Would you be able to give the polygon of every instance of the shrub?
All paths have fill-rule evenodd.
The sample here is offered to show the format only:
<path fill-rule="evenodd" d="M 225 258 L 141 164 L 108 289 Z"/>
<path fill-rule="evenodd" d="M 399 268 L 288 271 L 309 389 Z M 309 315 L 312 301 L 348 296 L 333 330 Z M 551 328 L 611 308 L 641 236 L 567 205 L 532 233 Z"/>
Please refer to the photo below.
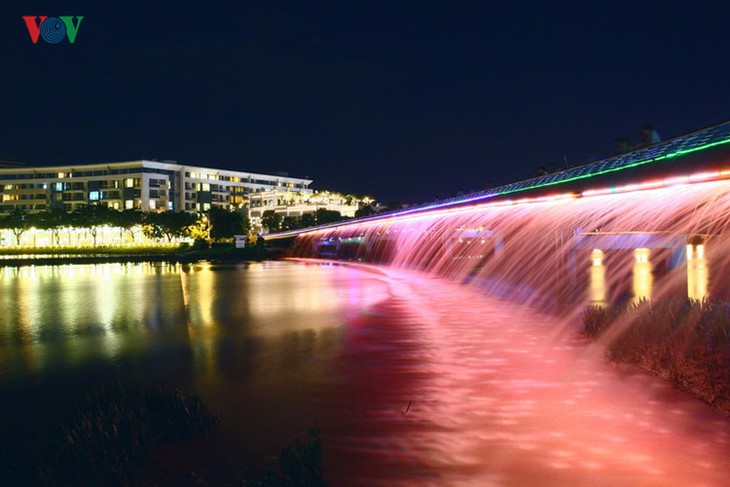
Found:
<path fill-rule="evenodd" d="M 326 485 L 323 478 L 321 443 L 318 429 L 314 428 L 310 431 L 310 437 L 308 442 L 302 442 L 296 439 L 293 447 L 288 447 L 279 452 L 277 468 L 266 473 L 261 479 L 251 481 L 250 485 L 258 487 L 272 487 L 276 486 L 297 487 L 322 487 Z"/>
<path fill-rule="evenodd" d="M 637 304 L 610 306 L 603 308 L 593 307 L 586 309 L 582 316 L 584 335 L 607 340 L 606 353 L 609 359 L 616 362 L 637 364 L 670 381 L 675 387 L 687 391 L 708 402 L 730 412 L 730 303 L 689 300 L 669 300 L 644 301 Z"/>
<path fill-rule="evenodd" d="M 154 446 L 164 442 L 188 438 L 208 433 L 217 428 L 221 418 L 210 413 L 199 398 L 176 389 L 163 387 L 150 389 L 133 386 L 118 385 L 102 389 L 78 402 L 74 412 L 67 422 L 45 435 L 24 444 L 15 454 L 13 462 L 4 457 L 0 464 L 15 484 L 40 485 L 122 485 L 141 467 L 151 462 Z"/>
<path fill-rule="evenodd" d="M 584 311 L 582 317 L 583 327 L 583 333 L 589 337 L 596 338 L 602 334 L 608 327 L 612 323 L 624 312 L 624 307 L 620 306 L 602 307 L 604 306 L 590 306 Z"/>

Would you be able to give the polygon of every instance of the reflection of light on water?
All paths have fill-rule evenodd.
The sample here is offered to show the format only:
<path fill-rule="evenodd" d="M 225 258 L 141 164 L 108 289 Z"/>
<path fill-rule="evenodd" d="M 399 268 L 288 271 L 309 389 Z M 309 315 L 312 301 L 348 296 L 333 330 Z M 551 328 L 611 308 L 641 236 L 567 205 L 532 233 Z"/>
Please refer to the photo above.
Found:
<path fill-rule="evenodd" d="M 652 266 L 649 258 L 650 254 L 650 249 L 646 248 L 638 248 L 634 250 L 634 262 L 632 276 L 632 285 L 633 297 L 632 302 L 637 303 L 643 300 L 651 300 L 652 288 L 653 283 Z"/>
<path fill-rule="evenodd" d="M 103 331 L 105 339 L 102 342 L 106 356 L 113 356 L 117 355 L 120 345 L 121 340 L 113 326 L 114 318 L 117 314 L 120 307 L 125 305 L 119 301 L 122 297 L 122 289 L 118 289 L 123 281 L 114 278 L 115 276 L 123 274 L 128 270 L 124 264 L 107 264 L 109 265 L 93 266 L 92 272 L 97 284 L 94 288 L 94 294 L 93 303 L 95 306 L 95 312 L 98 317 L 98 324 Z"/>
<path fill-rule="evenodd" d="M 682 396 L 675 400 L 665 384 L 642 375 L 618 374 L 573 339 L 555 335 L 564 324 L 556 317 L 512 305 L 442 281 L 388 270 L 370 273 L 349 268 L 277 263 L 248 270 L 242 267 L 202 265 L 189 270 L 156 266 L 112 267 L 103 271 L 80 270 L 60 287 L 60 275 L 43 281 L 41 268 L 32 282 L 1 281 L 0 311 L 8 311 L 5 296 L 20 290 L 36 293 L 36 301 L 55 305 L 64 286 L 90 304 L 85 319 L 98 320 L 96 300 L 105 295 L 93 286 L 114 292 L 115 322 L 143 320 L 139 328 L 117 331 L 114 352 L 100 347 L 110 336 L 67 336 L 56 344 L 32 343 L 43 357 L 46 368 L 115 353 L 145 378 L 160 377 L 190 385 L 241 431 L 254 425 L 242 439 L 261 438 L 273 451 L 310 427 L 313 418 L 321 419 L 325 443 L 326 470 L 332 485 L 699 485 L 725 485 L 728 470 L 727 447 L 730 438 L 727 420 L 712 424 L 707 406 Z M 210 323 L 182 331 L 185 300 L 191 308 L 199 305 L 199 292 L 208 303 Z M 319 286 L 320 299 L 290 301 L 300 312 L 287 312 L 281 304 L 298 292 L 310 297 Z M 356 312 L 356 318 L 344 320 L 337 303 Z M 148 329 L 147 316 L 158 316 L 161 330 Z M 250 313 L 249 297 L 256 299 L 259 310 Z"/>
<path fill-rule="evenodd" d="M 218 341 L 216 324 L 213 317 L 213 311 L 215 292 L 215 274 L 208 262 L 185 267 L 180 270 L 181 287 L 183 306 L 189 334 L 193 346 L 191 350 L 195 366 L 205 378 L 206 381 L 213 382 L 219 379 L 216 366 L 218 351 L 216 347 Z"/>
<path fill-rule="evenodd" d="M 36 269 L 31 267 L 20 273 L 17 279 L 17 293 L 16 297 L 18 304 L 18 325 L 21 330 L 21 339 L 27 346 L 22 347 L 22 352 L 24 363 L 31 371 L 36 372 L 43 367 L 43 360 L 44 358 L 37 348 L 30 344 L 38 339 L 40 328 L 37 313 L 41 312 L 41 306 L 39 306 L 39 290 L 40 286 L 37 277 Z"/>
<path fill-rule="evenodd" d="M 507 486 L 660 485 L 725 485 L 729 464 L 725 454 L 730 424 L 725 420 L 715 426 L 708 418 L 713 410 L 678 393 L 675 398 L 665 383 L 641 374 L 626 376 L 605 365 L 602 355 L 578 345 L 572 332 L 562 337 L 552 333 L 563 325 L 560 318 L 517 307 L 435 280 L 409 278 L 402 283 L 392 282 L 393 297 L 376 308 L 379 312 L 357 328 L 347 331 L 355 338 L 347 343 L 345 367 L 356 369 L 348 378 L 342 392 L 332 398 L 329 466 L 333 485 L 503 485 Z M 650 263 L 642 251 L 641 265 Z M 677 462 L 677 452 L 682 452 L 682 462 Z M 352 463 L 341 462 L 343 456 Z"/>
<path fill-rule="evenodd" d="M 187 283 L 188 293 L 188 311 L 190 319 L 190 323 L 194 326 L 202 326 L 207 327 L 212 326 L 214 322 L 212 310 L 215 297 L 215 275 L 209 263 L 204 263 L 199 265 L 195 265 L 190 268 Z M 194 299 L 190 299 L 190 295 L 194 296 Z"/>
<path fill-rule="evenodd" d="M 95 293 L 95 298 L 96 312 L 106 330 L 110 330 L 112 320 L 116 310 L 119 305 L 119 295 L 116 288 L 119 281 L 113 279 L 113 276 L 122 273 L 124 269 L 121 264 L 114 264 L 96 268 L 94 272 L 97 284 L 94 289 Z"/>
<path fill-rule="evenodd" d="M 90 357 L 101 354 L 108 357 L 118 356 L 125 344 L 124 336 L 132 329 L 135 333 L 144 332 L 157 315 L 145 315 L 145 310 L 159 307 L 154 301 L 169 303 L 165 296 L 146 296 L 150 275 L 176 272 L 176 267 L 156 264 L 131 264 L 110 263 L 90 265 L 27 266 L 0 269 L 0 313 L 4 318 L 1 331 L 6 343 L 23 343 L 5 352 L 20 354 L 15 357 L 4 357 L 22 370 L 35 372 L 53 365 L 61 358 L 68 363 L 82 363 Z"/>
<path fill-rule="evenodd" d="M 700 244 L 696 245 L 689 244 L 686 249 L 687 257 L 687 278 L 688 296 L 690 299 L 703 300 L 707 297 L 708 291 L 709 274 L 708 271 L 704 245 Z"/>
<path fill-rule="evenodd" d="M 186 271 L 182 271 L 178 274 L 180 275 L 183 300 L 184 305 L 186 313 L 189 313 L 189 309 L 190 295 L 188 274 Z"/>
<path fill-rule="evenodd" d="M 590 270 L 590 295 L 592 304 L 598 306 L 606 306 L 606 300 L 605 266 L 604 266 L 603 261 L 604 253 L 599 249 L 593 249 L 591 256 L 592 264 Z"/>
<path fill-rule="evenodd" d="M 249 312 L 258 320 L 268 320 L 272 322 L 282 323 L 288 321 L 286 327 L 299 328 L 312 327 L 317 316 L 335 311 L 348 301 L 352 302 L 352 297 L 348 298 L 347 294 L 352 292 L 353 285 L 343 282 L 342 287 L 333 286 L 329 284 L 332 272 L 318 266 L 297 266 L 292 269 L 286 269 L 286 280 L 281 279 L 282 268 L 268 264 L 250 265 L 249 270 L 252 274 L 255 285 L 246 290 L 249 306 Z M 343 274 L 346 280 L 353 271 L 346 268 L 336 268 L 335 274 Z M 314 318 L 314 320 L 303 320 L 302 317 Z M 321 327 L 323 323 L 315 326 Z"/>

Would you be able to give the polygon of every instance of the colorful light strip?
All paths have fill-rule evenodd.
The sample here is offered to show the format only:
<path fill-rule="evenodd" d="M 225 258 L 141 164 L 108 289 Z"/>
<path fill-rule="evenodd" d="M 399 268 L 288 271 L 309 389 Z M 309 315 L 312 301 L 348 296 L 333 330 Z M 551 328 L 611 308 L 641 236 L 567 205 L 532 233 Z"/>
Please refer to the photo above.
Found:
<path fill-rule="evenodd" d="M 658 146 L 648 149 L 652 154 L 657 150 L 664 150 L 687 143 L 692 143 L 695 138 L 705 139 L 712 137 L 714 132 L 719 132 L 722 139 L 687 148 L 680 148 L 664 154 L 627 163 L 621 162 L 626 155 L 616 157 L 569 170 L 554 175 L 535 178 L 533 184 L 522 185 L 531 180 L 514 183 L 484 192 L 476 193 L 467 197 L 437 202 L 424 206 L 417 207 L 391 213 L 315 227 L 310 229 L 296 230 L 267 235 L 266 239 L 275 239 L 308 234 L 354 224 L 366 224 L 388 222 L 407 217 L 412 219 L 414 214 L 425 213 L 433 214 L 434 210 L 441 208 L 456 208 L 476 202 L 514 193 L 538 189 L 595 177 L 660 161 L 672 159 L 730 143 L 730 123 L 726 123 L 667 141 Z M 730 171 L 718 171 L 716 172 L 697 173 L 693 175 L 626 185 L 619 187 L 583 191 L 580 196 L 588 196 L 650 189 L 678 184 L 686 184 L 727 177 Z M 602 167 L 615 158 L 615 166 L 572 176 L 569 174 L 584 170 L 591 166 Z M 517 200 L 523 202 L 535 202 L 541 198 Z M 646 148 L 638 151 L 637 156 L 648 152 Z M 485 205 L 473 205 L 466 208 L 477 208 L 483 208 Z M 564 179 L 558 176 L 564 174 Z M 512 204 L 510 199 L 506 204 Z M 554 196 L 543 197 L 549 199 Z"/>
<path fill-rule="evenodd" d="M 680 150 L 664 155 L 637 161 L 632 163 L 585 174 L 541 184 L 537 184 L 523 188 L 505 191 L 498 193 L 499 195 L 508 194 L 515 192 L 541 188 L 594 177 L 636 167 L 658 161 L 671 159 L 695 152 L 708 149 L 713 147 L 730 143 L 730 138 L 685 150 Z"/>
<path fill-rule="evenodd" d="M 524 198 L 516 200 L 502 200 L 494 202 L 468 206 L 462 206 L 435 211 L 421 212 L 418 214 L 409 216 L 406 221 L 411 222 L 428 219 L 435 219 L 443 217 L 482 211 L 486 208 L 496 208 L 529 204 L 552 203 L 568 200 L 577 199 L 579 195 L 572 193 L 566 193 L 554 195 L 529 198 Z M 366 221 L 358 220 L 309 230 L 305 232 L 299 231 L 294 231 L 288 232 L 289 236 L 300 235 L 312 235 L 333 230 L 342 227 L 353 225 L 360 227 L 370 227 L 375 226 L 388 225 L 398 221 L 406 219 L 403 214 L 400 213 L 374 220 Z M 284 233 L 278 233 L 276 238 L 283 238 Z"/>
<path fill-rule="evenodd" d="M 523 198 L 515 200 L 504 200 L 467 206 L 462 206 L 438 210 L 422 211 L 418 214 L 409 216 L 406 220 L 411 221 L 440 218 L 446 216 L 482 211 L 486 208 L 496 208 L 528 204 L 552 203 L 584 197 L 589 197 L 656 189 L 674 186 L 716 181 L 730 178 L 730 170 L 724 171 L 700 172 L 685 176 L 668 178 L 592 190 L 587 190 L 579 194 L 567 193 L 530 198 Z M 357 225 L 361 227 L 367 227 L 390 224 L 407 218 L 402 212 L 390 216 L 368 221 L 351 221 L 324 227 L 320 227 L 303 232 L 299 231 L 286 232 L 289 236 L 300 235 L 311 235 L 351 225 Z M 282 238 L 286 233 L 279 233 L 276 238 Z"/>
<path fill-rule="evenodd" d="M 730 176 L 730 171 L 721 171 L 701 172 L 690 175 L 654 180 L 641 183 L 634 183 L 621 186 L 597 189 L 593 190 L 587 190 L 581 193 L 581 196 L 587 197 L 610 194 L 631 192 L 673 186 L 684 185 L 717 180 L 726 179 Z"/>

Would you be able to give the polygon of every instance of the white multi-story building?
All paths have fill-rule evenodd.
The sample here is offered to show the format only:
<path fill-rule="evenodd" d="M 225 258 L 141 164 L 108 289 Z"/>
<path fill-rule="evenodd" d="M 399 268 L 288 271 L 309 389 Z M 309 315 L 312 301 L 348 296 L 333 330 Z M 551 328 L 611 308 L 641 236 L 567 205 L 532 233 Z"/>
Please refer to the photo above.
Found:
<path fill-rule="evenodd" d="M 267 211 L 273 211 L 283 217 L 300 217 L 305 214 L 315 213 L 319 208 L 337 212 L 344 217 L 354 217 L 355 213 L 362 204 L 369 204 L 371 200 L 367 198 L 361 199 L 351 196 L 346 196 L 336 192 L 324 191 L 315 192 L 309 189 L 304 188 L 299 190 L 291 189 L 283 190 L 279 189 L 254 192 L 249 195 L 250 204 L 249 215 L 252 225 L 256 229 L 260 229 L 262 216 Z"/>
<path fill-rule="evenodd" d="M 184 165 L 171 161 L 138 160 L 134 161 L 86 165 L 72 165 L 41 167 L 18 167 L 0 168 L 0 214 L 10 212 L 17 208 L 30 212 L 39 212 L 54 208 L 71 211 L 85 204 L 101 203 L 115 209 L 138 209 L 144 211 L 172 211 L 203 212 L 214 206 L 228 209 L 245 207 L 249 193 L 276 190 L 285 191 L 306 192 L 312 181 L 307 179 Z"/>

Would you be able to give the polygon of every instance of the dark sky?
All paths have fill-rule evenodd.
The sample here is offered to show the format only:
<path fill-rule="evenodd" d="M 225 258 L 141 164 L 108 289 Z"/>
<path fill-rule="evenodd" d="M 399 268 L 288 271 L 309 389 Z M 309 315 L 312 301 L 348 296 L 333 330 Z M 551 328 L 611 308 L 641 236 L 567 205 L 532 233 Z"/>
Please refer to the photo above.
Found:
<path fill-rule="evenodd" d="M 395 1 L 277 2 L 273 1 L 79 2 L 3 2 L 0 8 L 0 156 L 35 165 L 109 162 L 145 158 L 256 172 L 287 171 L 290 175 L 315 179 L 314 188 L 371 195 L 382 201 L 418 202 L 534 176 L 537 167 L 567 158 L 582 164 L 588 154 L 609 155 L 618 136 L 637 138 L 642 125 L 651 121 L 664 139 L 730 119 L 730 10 L 725 2 L 587 2 Z M 75 43 L 32 43 L 21 15 L 84 15 Z"/>

